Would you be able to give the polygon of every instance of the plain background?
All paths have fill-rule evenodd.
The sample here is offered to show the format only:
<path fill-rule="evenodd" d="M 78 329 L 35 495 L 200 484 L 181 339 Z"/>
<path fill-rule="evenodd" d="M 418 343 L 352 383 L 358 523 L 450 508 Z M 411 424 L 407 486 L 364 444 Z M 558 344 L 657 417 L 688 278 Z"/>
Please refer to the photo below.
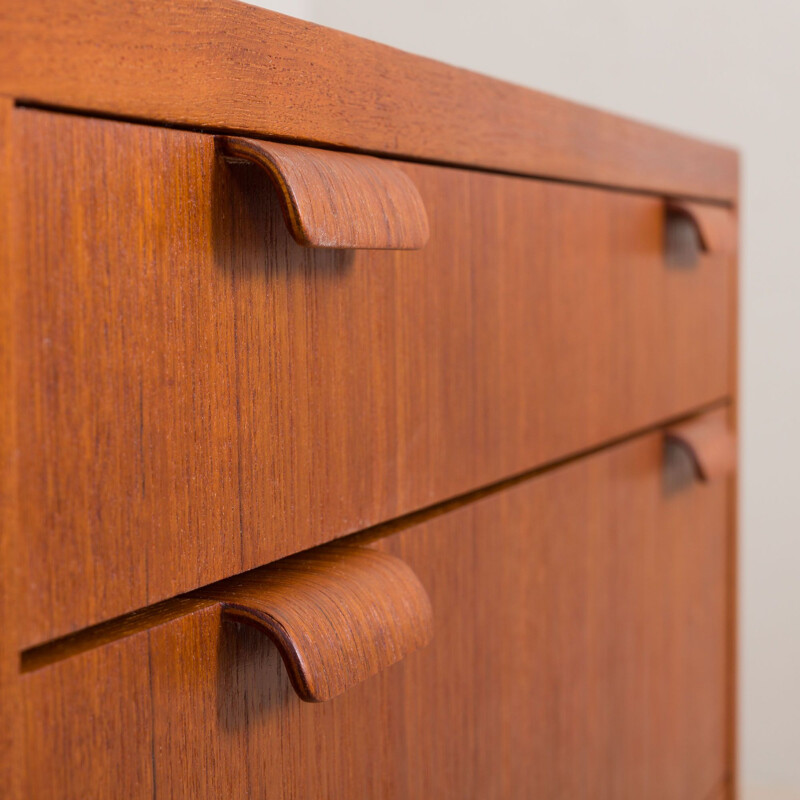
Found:
<path fill-rule="evenodd" d="M 794 456 L 800 449 L 800 420 L 795 410 L 800 402 L 800 214 L 800 4 L 793 0 L 674 0 L 668 3 L 651 0 L 556 0 L 403 0 L 250 0 L 259 5 L 594 106 L 737 147 L 743 155 L 742 324 L 742 498 L 740 608 L 741 631 L 740 692 L 741 775 L 744 800 L 793 800 L 800 795 L 800 503 L 796 500 L 798 469 Z"/>

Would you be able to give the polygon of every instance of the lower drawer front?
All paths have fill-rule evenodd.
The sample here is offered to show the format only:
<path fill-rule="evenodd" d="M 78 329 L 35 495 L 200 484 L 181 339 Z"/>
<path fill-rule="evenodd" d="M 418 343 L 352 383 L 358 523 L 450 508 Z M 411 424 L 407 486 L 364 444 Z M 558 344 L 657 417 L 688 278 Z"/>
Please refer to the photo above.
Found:
<path fill-rule="evenodd" d="M 662 437 L 652 434 L 513 487 L 372 544 L 404 559 L 419 576 L 434 605 L 435 630 L 432 644 L 332 700 L 318 704 L 301 703 L 291 688 L 277 650 L 260 632 L 221 619 L 216 605 L 25 674 L 29 797 L 102 797 L 437 798 L 705 798 L 723 781 L 726 770 L 727 677 L 726 662 L 727 484 L 678 481 L 674 463 L 666 480 Z"/>
<path fill-rule="evenodd" d="M 28 647 L 539 466 L 711 403 L 729 394 L 730 259 L 704 253 L 692 267 L 669 265 L 664 253 L 665 202 L 659 198 L 418 164 L 395 164 L 417 185 L 430 221 L 430 240 L 421 251 L 320 251 L 298 246 L 287 232 L 275 191 L 257 168 L 222 161 L 207 135 L 17 109 L 20 205 L 20 286 L 16 343 L 21 520 L 26 536 L 24 647 Z"/>

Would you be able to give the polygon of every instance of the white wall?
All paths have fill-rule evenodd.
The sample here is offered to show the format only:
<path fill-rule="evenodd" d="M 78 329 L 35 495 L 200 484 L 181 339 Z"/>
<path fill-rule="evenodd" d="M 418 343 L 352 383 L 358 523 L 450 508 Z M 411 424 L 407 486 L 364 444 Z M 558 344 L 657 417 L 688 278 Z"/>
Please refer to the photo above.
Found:
<path fill-rule="evenodd" d="M 491 0 L 264 0 L 258 4 L 482 72 L 740 148 L 744 156 L 744 225 L 742 271 L 743 486 L 741 559 L 742 643 L 741 674 L 743 800 L 800 798 L 800 505 L 792 488 L 800 476 L 800 351 L 800 225 L 794 218 L 800 208 L 800 6 L 795 0 L 672 0 L 668 3 L 651 0 Z"/>

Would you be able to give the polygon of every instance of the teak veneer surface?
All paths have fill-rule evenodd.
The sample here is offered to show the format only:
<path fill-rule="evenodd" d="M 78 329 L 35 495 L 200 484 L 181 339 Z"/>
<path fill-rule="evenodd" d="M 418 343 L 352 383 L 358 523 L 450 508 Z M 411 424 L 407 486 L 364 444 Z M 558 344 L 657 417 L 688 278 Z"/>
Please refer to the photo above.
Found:
<path fill-rule="evenodd" d="M 730 258 L 704 253 L 690 269 L 666 266 L 663 199 L 423 165 L 397 163 L 418 188 L 429 216 L 431 239 L 421 251 L 317 251 L 297 246 L 286 229 L 276 192 L 260 169 L 221 160 L 210 136 L 17 108 L 14 115 L 19 289 L 13 299 L 15 405 L 24 422 L 19 429 L 19 505 L 24 536 L 22 649 L 522 472 L 720 400 L 730 394 Z"/>
<path fill-rule="evenodd" d="M 229 0 L 202 2 L 195 0 L 123 0 L 4 0 L 0 21 L 0 93 L 30 103 L 173 124 L 276 137 L 404 157 L 730 202 L 737 199 L 738 161 L 735 151 L 698 141 L 299 20 Z"/>
<path fill-rule="evenodd" d="M 126 797 L 221 798 L 246 797 L 348 800 L 355 798 L 529 798 L 607 800 L 705 800 L 727 775 L 724 729 L 727 721 L 727 482 L 697 483 L 688 462 L 664 463 L 682 451 L 666 450 L 658 433 L 581 460 L 377 542 L 373 546 L 402 559 L 415 571 L 431 598 L 437 628 L 431 645 L 328 702 L 305 705 L 295 695 L 276 649 L 259 632 L 221 620 L 219 609 L 211 607 L 24 675 L 28 797 L 73 798 L 116 796 L 118 787 L 126 786 Z"/>

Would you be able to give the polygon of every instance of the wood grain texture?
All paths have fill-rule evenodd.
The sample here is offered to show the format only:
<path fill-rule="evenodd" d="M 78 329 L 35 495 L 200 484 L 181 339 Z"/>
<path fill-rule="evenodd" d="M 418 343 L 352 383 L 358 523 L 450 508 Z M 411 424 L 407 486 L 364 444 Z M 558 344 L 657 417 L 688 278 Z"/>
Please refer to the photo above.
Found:
<path fill-rule="evenodd" d="M 736 253 L 738 244 L 738 230 L 735 213 L 732 209 L 707 204 L 685 201 L 669 200 L 666 207 L 668 215 L 676 215 L 688 219 L 696 229 L 701 247 L 705 252 L 718 253 L 730 256 Z"/>
<path fill-rule="evenodd" d="M 5 797 L 14 800 L 20 796 L 19 768 L 22 760 L 20 713 L 18 682 L 18 610 L 19 588 L 23 583 L 20 572 L 19 477 L 17 413 L 13 390 L 16 380 L 14 302 L 19 274 L 16 259 L 13 218 L 15 203 L 15 191 L 13 181 L 13 101 L 0 95 L 0 287 L 0 422 L 0 619 L 4 620 L 0 628 L 0 721 L 0 786 Z"/>
<path fill-rule="evenodd" d="M 26 533 L 23 649 L 508 477 L 717 401 L 729 394 L 729 259 L 705 253 L 691 270 L 666 267 L 663 249 L 663 199 L 421 165 L 397 164 L 417 185 L 430 217 L 431 240 L 421 251 L 318 251 L 297 246 L 286 230 L 275 192 L 255 169 L 225 163 L 205 135 L 17 109 L 15 178 L 22 188 L 18 226 L 20 287 L 15 301 L 15 404 L 26 423 L 20 428 L 21 510 Z"/>
<path fill-rule="evenodd" d="M 57 663 L 57 669 L 48 668 L 24 675 L 25 701 L 29 713 L 23 716 L 26 765 L 22 797 L 33 800 L 62 798 L 72 800 L 103 800 L 116 797 L 135 798 L 153 797 L 154 787 L 153 697 L 151 693 L 151 655 L 149 645 L 150 632 L 145 632 Z"/>
<path fill-rule="evenodd" d="M 410 568 L 399 559 L 367 548 L 333 544 L 305 552 L 199 592 L 200 597 L 215 599 L 221 603 L 224 616 L 252 625 L 266 634 L 280 650 L 295 690 L 301 699 L 310 702 L 329 700 L 429 643 L 434 630 L 430 601 L 424 589 Z"/>
<path fill-rule="evenodd" d="M 29 737 L 32 786 L 47 769 L 62 775 L 75 796 L 91 796 L 90 780 L 154 756 L 154 786 L 139 792 L 135 784 L 118 784 L 124 796 L 311 798 L 547 798 L 682 800 L 706 798 L 726 774 L 726 482 L 689 482 L 675 492 L 663 489 L 663 436 L 655 434 L 568 465 L 373 544 L 409 564 L 429 592 L 436 620 L 436 634 L 429 646 L 329 702 L 305 705 L 294 694 L 278 652 L 259 632 L 222 620 L 219 608 L 208 608 L 113 644 L 113 652 L 87 653 L 24 675 L 29 730 L 44 733 Z M 91 710 L 79 701 L 65 707 L 63 698 L 99 681 L 93 659 L 111 659 L 122 653 L 117 669 L 129 676 L 128 705 L 152 709 L 152 723 L 120 729 L 115 703 Z M 101 731 L 111 731 L 109 743 L 96 751 L 91 773 L 75 769 L 75 755 Z M 139 665 L 141 647 L 149 647 L 150 669 Z M 73 752 L 56 749 L 75 736 Z M 115 763 L 123 740 L 126 748 L 122 765 Z M 116 685 L 115 672 L 102 685 Z"/>
<path fill-rule="evenodd" d="M 114 3 L 92 0 L 6 0 L 0 18 L 0 92 L 31 102 L 97 113 L 282 138 L 417 159 L 727 201 L 737 199 L 738 157 L 731 149 L 714 146 L 318 26 L 229 0 L 199 3 L 195 0 L 128 0 Z"/>
<path fill-rule="evenodd" d="M 420 249 L 429 239 L 428 219 L 419 193 L 408 175 L 390 162 L 372 157 L 235 137 L 216 137 L 218 149 L 226 156 L 251 162 L 265 171 L 279 192 L 286 221 L 294 239 L 301 245 L 322 248 L 377 249 Z"/>
<path fill-rule="evenodd" d="M 48 642 L 40 646 L 24 650 L 20 655 L 20 671 L 23 673 L 35 671 L 64 659 L 71 658 L 166 623 L 174 619 L 196 613 L 217 603 L 213 600 L 191 595 L 180 595 L 164 601 Z"/>
<path fill-rule="evenodd" d="M 677 443 L 689 452 L 693 460 L 698 476 L 701 480 L 708 481 L 726 477 L 736 469 L 737 453 L 735 436 L 730 426 L 729 419 L 730 413 L 728 409 L 720 409 L 668 427 L 665 432 L 668 439 Z"/>

